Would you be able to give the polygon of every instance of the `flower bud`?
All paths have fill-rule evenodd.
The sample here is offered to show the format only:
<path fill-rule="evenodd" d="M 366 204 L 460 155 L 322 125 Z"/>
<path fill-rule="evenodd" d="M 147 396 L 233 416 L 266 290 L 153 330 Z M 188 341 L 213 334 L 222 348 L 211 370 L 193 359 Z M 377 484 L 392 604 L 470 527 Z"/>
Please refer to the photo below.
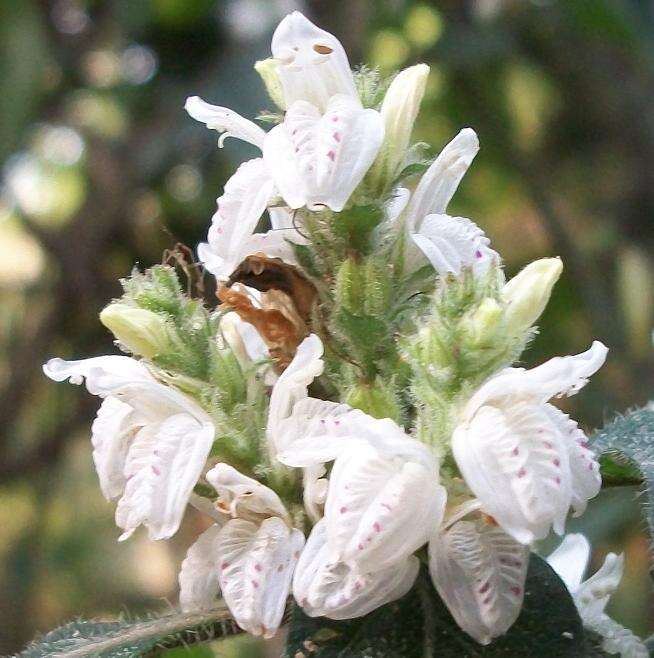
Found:
<path fill-rule="evenodd" d="M 255 70 L 260 76 L 272 101 L 282 110 L 286 109 L 283 89 L 278 69 L 278 61 L 273 58 L 257 61 L 254 66 Z"/>
<path fill-rule="evenodd" d="M 110 330 L 121 344 L 131 352 L 149 359 L 165 351 L 170 346 L 167 323 L 160 315 L 148 310 L 117 302 L 109 304 L 100 314 L 100 320 L 104 326 Z"/>
<path fill-rule="evenodd" d="M 381 113 L 385 130 L 385 135 L 383 144 L 369 174 L 371 183 L 377 191 L 381 191 L 392 182 L 397 175 L 404 160 L 409 144 L 414 123 L 417 116 L 424 93 L 430 67 L 425 64 L 419 64 L 401 71 L 393 80 L 387 91 L 381 107 Z"/>
<path fill-rule="evenodd" d="M 558 258 L 544 258 L 531 263 L 505 285 L 502 290 L 502 297 L 506 304 L 505 318 L 508 332 L 513 335 L 526 331 L 535 323 L 545 308 L 550 297 L 553 286 L 559 278 L 562 271 L 562 261 Z"/>
<path fill-rule="evenodd" d="M 485 347 L 491 344 L 496 336 L 503 317 L 503 310 L 500 304 L 492 298 L 485 298 L 473 312 L 462 320 L 462 328 L 472 347 Z"/>

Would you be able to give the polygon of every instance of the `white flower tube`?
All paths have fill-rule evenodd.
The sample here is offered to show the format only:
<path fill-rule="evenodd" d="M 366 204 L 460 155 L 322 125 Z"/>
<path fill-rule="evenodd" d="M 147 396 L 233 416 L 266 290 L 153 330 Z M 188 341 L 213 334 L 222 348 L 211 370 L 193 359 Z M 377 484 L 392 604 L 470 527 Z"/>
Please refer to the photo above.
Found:
<path fill-rule="evenodd" d="M 576 392 L 605 361 L 607 348 L 596 341 L 589 350 L 579 355 L 553 359 L 530 371 L 508 368 L 486 382 L 472 397 L 464 409 L 462 421 L 454 432 L 452 446 L 457 464 L 468 485 L 481 503 L 483 511 L 492 516 L 507 533 L 523 544 L 544 538 L 552 526 L 559 535 L 563 533 L 567 514 L 571 505 L 577 514 L 583 511 L 587 500 L 598 494 L 601 484 L 599 467 L 583 433 L 568 417 L 547 402 L 554 395 Z"/>
<path fill-rule="evenodd" d="M 203 469 L 214 438 L 215 430 L 210 417 L 195 401 L 178 391 L 155 380 L 142 363 L 127 357 L 107 356 L 78 361 L 50 360 L 44 367 L 45 374 L 56 381 L 70 380 L 80 384 L 85 378 L 88 391 L 105 398 L 93 427 L 94 458 L 104 495 L 110 499 L 120 497 L 116 512 L 116 524 L 124 530 L 120 540 L 127 539 L 141 523 L 148 528 L 150 539 L 167 539 L 177 531 L 193 489 Z"/>

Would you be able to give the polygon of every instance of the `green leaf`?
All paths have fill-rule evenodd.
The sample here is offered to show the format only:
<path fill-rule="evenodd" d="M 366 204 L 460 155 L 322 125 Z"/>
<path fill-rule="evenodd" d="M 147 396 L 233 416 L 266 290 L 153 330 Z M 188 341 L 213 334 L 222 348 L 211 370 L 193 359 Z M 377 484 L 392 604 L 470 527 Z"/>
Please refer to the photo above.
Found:
<path fill-rule="evenodd" d="M 402 599 L 381 608 L 360 619 L 339 622 L 322 618 L 310 618 L 294 607 L 285 658 L 295 658 L 300 655 L 315 658 L 427 658 L 513 658 L 520 656 L 551 658 L 589 658 L 598 654 L 587 643 L 576 607 L 563 583 L 544 560 L 532 554 L 527 580 L 524 606 L 519 618 L 507 634 L 485 647 L 479 645 L 460 630 L 438 596 L 425 569 L 420 573 L 416 586 Z"/>
<path fill-rule="evenodd" d="M 102 658 L 138 658 L 157 647 L 165 648 L 207 641 L 240 633 L 225 605 L 202 613 L 183 614 L 178 612 L 150 619 L 113 621 L 109 622 L 80 620 L 74 621 L 49 632 L 29 645 L 15 658 L 83 658 L 87 657 Z"/>
<path fill-rule="evenodd" d="M 603 473 L 606 472 L 610 483 L 634 484 L 634 466 L 642 473 L 648 500 L 646 515 L 651 537 L 654 538 L 654 508 L 652 504 L 654 497 L 654 406 L 648 406 L 631 412 L 616 419 L 594 435 L 592 442 L 594 451 L 603 455 Z"/>
<path fill-rule="evenodd" d="M 349 248 L 364 254 L 369 252 L 370 245 L 370 235 L 383 219 L 383 210 L 378 205 L 367 205 L 365 206 L 353 206 L 339 213 L 334 213 L 332 225 L 334 234 L 344 240 Z"/>

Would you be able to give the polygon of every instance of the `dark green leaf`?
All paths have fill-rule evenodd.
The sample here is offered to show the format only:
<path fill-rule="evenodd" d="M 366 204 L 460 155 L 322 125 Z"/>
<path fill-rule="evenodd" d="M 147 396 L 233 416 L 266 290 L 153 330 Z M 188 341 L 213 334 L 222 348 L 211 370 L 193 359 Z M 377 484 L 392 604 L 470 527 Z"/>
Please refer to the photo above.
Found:
<path fill-rule="evenodd" d="M 349 248 L 362 253 L 367 253 L 370 247 L 369 240 L 370 235 L 374 228 L 379 225 L 383 217 L 383 212 L 380 207 L 373 205 L 365 206 L 354 206 L 342 212 L 334 214 L 332 225 L 334 233 L 339 237 L 345 240 Z"/>
<path fill-rule="evenodd" d="M 423 569 L 413 590 L 399 601 L 388 605 L 360 619 L 338 622 L 322 618 L 308 618 L 298 608 L 294 608 L 286 653 L 287 658 L 302 656 L 314 658 L 421 658 L 429 657 L 448 658 L 530 658 L 590 658 L 597 655 L 586 643 L 586 638 L 575 605 L 563 583 L 544 560 L 532 554 L 526 587 L 524 606 L 520 616 L 508 633 L 488 646 L 482 647 L 460 630 L 442 603 L 431 583 L 428 573 Z"/>
<path fill-rule="evenodd" d="M 637 468 L 643 476 L 649 503 L 646 507 L 646 512 L 651 536 L 654 537 L 654 509 L 652 505 L 654 494 L 654 407 L 650 406 L 631 412 L 624 416 L 619 417 L 594 435 L 592 444 L 595 451 L 609 457 L 610 461 L 604 461 L 605 470 L 609 470 L 608 476 L 616 475 L 624 477 L 624 484 L 633 484 L 633 467 Z"/>

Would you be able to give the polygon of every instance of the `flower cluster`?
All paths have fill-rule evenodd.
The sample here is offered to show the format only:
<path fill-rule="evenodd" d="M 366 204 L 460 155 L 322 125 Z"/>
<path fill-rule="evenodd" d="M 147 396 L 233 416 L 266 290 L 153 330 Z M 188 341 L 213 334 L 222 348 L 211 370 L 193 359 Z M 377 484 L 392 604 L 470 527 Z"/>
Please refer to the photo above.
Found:
<path fill-rule="evenodd" d="M 178 529 L 188 503 L 207 516 L 208 528 L 189 549 L 179 574 L 181 606 L 187 610 L 212 606 L 220 594 L 243 630 L 269 637 L 278 630 L 290 593 L 308 615 L 342 619 L 359 617 L 409 592 L 424 562 L 443 601 L 463 630 L 484 645 L 508 630 L 521 610 L 530 546 L 553 530 L 562 534 L 570 509 L 578 516 L 600 488 L 599 466 L 579 425 L 549 402 L 553 398 L 576 393 L 603 364 L 608 350 L 597 341 L 582 355 L 555 358 L 531 370 L 511 367 L 530 339 L 563 266 L 556 257 L 537 261 L 506 283 L 500 258 L 480 228 L 467 218 L 448 216 L 447 207 L 479 147 L 475 132 L 464 128 L 431 163 L 410 137 L 430 69 L 417 64 L 384 82 L 374 70 L 352 71 L 341 43 L 296 12 L 283 19 L 272 39 L 272 58 L 256 64 L 278 112 L 266 119 L 275 125 L 268 131 L 228 109 L 189 97 L 186 111 L 222 136 L 243 139 L 261 150 L 261 156 L 243 163 L 227 182 L 198 258 L 218 282 L 219 306 L 212 308 L 183 292 L 173 268 L 160 265 L 124 280 L 125 295 L 105 308 L 100 317 L 129 356 L 105 356 L 79 361 L 49 360 L 44 370 L 51 379 L 82 383 L 103 400 L 92 430 L 93 455 L 104 497 L 117 500 L 116 521 L 125 540 L 142 524 L 153 540 L 169 539 Z M 271 228 L 256 233 L 266 211 Z"/>

